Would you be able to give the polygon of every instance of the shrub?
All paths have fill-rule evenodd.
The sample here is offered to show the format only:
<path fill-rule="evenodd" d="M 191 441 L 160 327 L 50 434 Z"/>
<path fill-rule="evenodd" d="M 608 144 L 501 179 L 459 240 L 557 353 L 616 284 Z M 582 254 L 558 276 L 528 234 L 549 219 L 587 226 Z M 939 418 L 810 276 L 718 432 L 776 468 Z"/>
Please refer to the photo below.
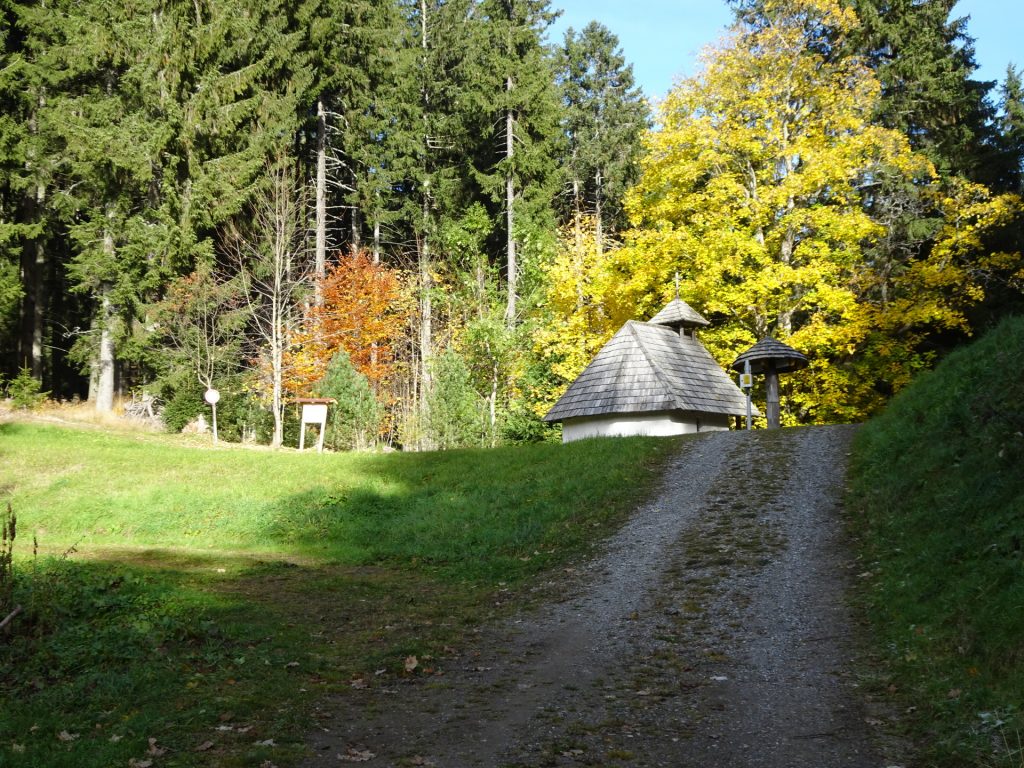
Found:
<path fill-rule="evenodd" d="M 209 407 L 203 400 L 204 389 L 195 379 L 190 378 L 172 390 L 169 395 L 165 394 L 166 404 L 161 414 L 164 423 L 168 431 L 176 433 L 180 431 L 200 414 L 208 411 Z"/>
<path fill-rule="evenodd" d="M 513 444 L 545 442 L 561 442 L 561 425 L 551 425 L 546 423 L 538 416 L 526 408 L 517 408 L 508 412 L 502 424 L 501 434 L 504 441 Z"/>
<path fill-rule="evenodd" d="M 41 383 L 33 377 L 28 367 L 22 367 L 17 376 L 8 384 L 8 392 L 16 408 L 32 410 L 37 407 L 45 401 L 50 393 L 41 391 Z"/>
<path fill-rule="evenodd" d="M 428 411 L 427 428 L 430 439 L 440 449 L 483 446 L 487 444 L 488 428 L 485 420 L 482 400 L 473 387 L 470 373 L 462 357 L 452 350 L 447 350 L 436 358 L 432 367 L 434 376 L 433 389 L 428 398 Z"/>
<path fill-rule="evenodd" d="M 329 411 L 328 429 L 324 440 L 332 449 L 365 448 L 372 444 L 378 433 L 382 415 L 381 408 L 373 393 L 368 379 L 354 368 L 347 353 L 339 350 L 331 360 L 325 376 L 316 386 L 316 396 L 334 398 L 337 402 Z"/>

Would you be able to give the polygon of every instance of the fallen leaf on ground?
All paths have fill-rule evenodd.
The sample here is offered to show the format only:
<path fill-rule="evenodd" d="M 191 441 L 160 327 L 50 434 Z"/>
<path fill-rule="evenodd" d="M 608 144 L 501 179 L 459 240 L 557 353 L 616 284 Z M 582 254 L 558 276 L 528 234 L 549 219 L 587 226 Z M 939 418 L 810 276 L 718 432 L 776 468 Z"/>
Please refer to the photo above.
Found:
<path fill-rule="evenodd" d="M 13 743 L 11 747 L 13 753 L 25 753 L 25 747 L 23 744 Z"/>
<path fill-rule="evenodd" d="M 109 738 L 109 742 L 114 743 L 118 743 L 123 737 L 124 736 L 115 734 L 116 735 L 111 735 Z"/>
<path fill-rule="evenodd" d="M 414 671 L 418 666 L 419 662 L 416 656 L 407 656 L 404 662 L 405 671 L 410 673 Z"/>
<path fill-rule="evenodd" d="M 947 694 L 947 698 L 952 699 L 956 699 L 961 696 L 962 690 L 958 688 L 955 688 L 950 690 Z"/>
<path fill-rule="evenodd" d="M 412 757 L 408 764 L 415 766 L 420 766 L 431 767 L 435 765 L 433 762 L 422 756 L 418 755 Z"/>
<path fill-rule="evenodd" d="M 349 747 L 344 754 L 338 754 L 337 759 L 344 762 L 363 762 L 371 760 L 377 755 L 368 749 L 360 749 L 353 747 Z"/>
<path fill-rule="evenodd" d="M 152 760 L 141 760 L 133 758 L 128 762 L 129 768 L 150 768 L 152 765 Z"/>
<path fill-rule="evenodd" d="M 166 749 L 158 747 L 156 738 L 150 737 L 148 741 L 149 746 L 147 751 L 149 755 L 156 756 L 161 756 L 166 753 Z"/>
<path fill-rule="evenodd" d="M 292 661 L 285 664 L 286 669 L 287 668 L 292 668 L 297 667 L 299 666 L 299 662 L 295 661 Z"/>
<path fill-rule="evenodd" d="M 564 751 L 560 754 L 564 757 L 575 757 L 583 755 L 584 751 L 581 749 L 573 749 Z"/>
<path fill-rule="evenodd" d="M 210 749 L 214 746 L 214 741 L 207 740 L 202 743 L 195 748 L 195 751 L 199 752 L 206 751 Z"/>
<path fill-rule="evenodd" d="M 57 736 L 58 739 L 63 742 L 68 742 L 73 741 L 79 738 L 79 734 L 75 733 L 73 734 L 63 729 Z"/>
<path fill-rule="evenodd" d="M 276 746 L 273 738 L 255 742 L 256 747 L 257 746 L 272 747 Z"/>
<path fill-rule="evenodd" d="M 365 689 L 369 687 L 367 681 L 362 678 L 358 678 L 350 681 L 350 687 L 357 689 Z"/>

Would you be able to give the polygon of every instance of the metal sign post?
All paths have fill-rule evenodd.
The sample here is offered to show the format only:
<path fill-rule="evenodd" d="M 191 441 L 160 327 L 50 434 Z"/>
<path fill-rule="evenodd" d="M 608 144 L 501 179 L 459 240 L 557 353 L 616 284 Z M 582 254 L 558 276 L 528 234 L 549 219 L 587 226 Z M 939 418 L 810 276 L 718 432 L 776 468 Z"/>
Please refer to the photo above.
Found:
<path fill-rule="evenodd" d="M 751 430 L 752 426 L 752 391 L 753 381 L 749 359 L 744 363 L 744 372 L 740 374 L 739 381 L 740 387 L 744 390 L 746 397 L 746 430 Z"/>
<path fill-rule="evenodd" d="M 217 404 L 220 398 L 220 393 L 215 389 L 211 388 L 205 391 L 204 397 L 205 401 L 212 406 L 212 427 L 213 443 L 215 446 L 218 442 L 217 415 Z"/>

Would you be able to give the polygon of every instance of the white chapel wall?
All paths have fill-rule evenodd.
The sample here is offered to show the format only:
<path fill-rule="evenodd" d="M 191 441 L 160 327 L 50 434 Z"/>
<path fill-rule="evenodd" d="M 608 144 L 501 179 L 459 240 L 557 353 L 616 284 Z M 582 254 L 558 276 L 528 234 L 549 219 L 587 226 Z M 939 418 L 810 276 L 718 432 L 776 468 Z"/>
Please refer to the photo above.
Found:
<path fill-rule="evenodd" d="M 723 414 L 701 413 L 681 413 L 654 412 L 650 413 L 619 414 L 567 419 L 563 422 L 563 444 L 582 439 L 597 437 L 652 436 L 671 436 L 708 431 L 719 431 L 729 429 L 729 417 Z"/>

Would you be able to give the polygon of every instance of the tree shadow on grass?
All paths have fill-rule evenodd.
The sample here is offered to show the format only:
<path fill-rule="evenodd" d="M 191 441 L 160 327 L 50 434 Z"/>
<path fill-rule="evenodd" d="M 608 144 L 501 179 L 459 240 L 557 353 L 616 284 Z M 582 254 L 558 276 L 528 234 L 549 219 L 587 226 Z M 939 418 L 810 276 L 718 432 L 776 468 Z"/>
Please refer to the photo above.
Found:
<path fill-rule="evenodd" d="M 29 606 L 15 632 L 0 638 L 0 695 L 19 706 L 0 708 L 0 764 L 15 766 L 108 766 L 152 759 L 160 749 L 189 758 L 182 764 L 215 766 L 289 764 L 303 753 L 315 703 L 328 693 L 347 688 L 352 678 L 382 669 L 401 676 L 405 656 L 435 654 L 473 624 L 487 598 L 481 590 L 456 589 L 416 572 L 364 566 L 300 564 L 288 559 L 151 549 L 97 552 L 43 564 L 22 574 L 19 598 Z"/>

